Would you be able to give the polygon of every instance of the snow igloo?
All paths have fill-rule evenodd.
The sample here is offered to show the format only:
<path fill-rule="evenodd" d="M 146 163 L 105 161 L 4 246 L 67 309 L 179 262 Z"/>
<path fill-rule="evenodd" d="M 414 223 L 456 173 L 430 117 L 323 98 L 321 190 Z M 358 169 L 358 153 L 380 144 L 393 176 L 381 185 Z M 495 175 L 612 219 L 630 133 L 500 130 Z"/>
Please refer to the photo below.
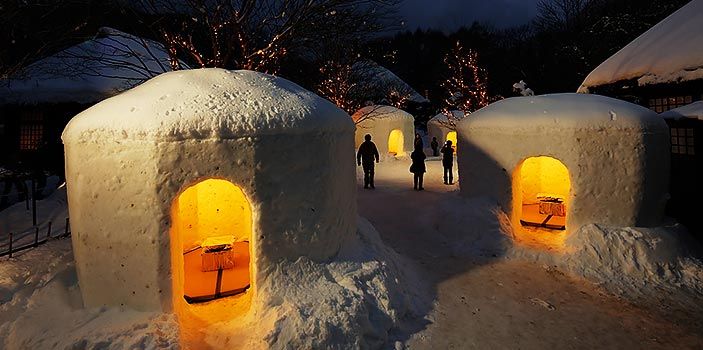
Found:
<path fill-rule="evenodd" d="M 511 98 L 494 103 L 474 113 L 457 124 L 460 151 L 458 160 L 461 195 L 468 197 L 484 196 L 494 198 L 508 214 L 516 241 L 560 248 L 569 232 L 574 232 L 584 225 L 593 223 L 619 227 L 640 226 L 655 226 L 660 223 L 668 196 L 667 190 L 669 177 L 669 134 L 665 121 L 648 109 L 623 101 L 596 95 L 572 94 L 549 95 Z"/>
<path fill-rule="evenodd" d="M 370 134 L 376 146 L 381 157 L 390 156 L 400 156 L 413 151 L 413 147 L 415 134 L 414 130 L 414 117 L 408 113 L 400 109 L 390 106 L 373 105 L 375 106 L 367 106 L 354 113 L 352 117 L 356 125 L 355 140 L 356 148 L 362 143 L 366 134 Z"/>
<path fill-rule="evenodd" d="M 457 146 L 457 132 L 451 125 L 450 121 L 444 113 L 440 113 L 428 121 L 427 125 L 430 142 L 432 137 L 436 137 L 440 147 L 447 141 L 452 141 L 452 146 L 456 152 Z M 453 114 L 453 119 L 457 121 L 464 118 L 464 113 L 457 110 L 449 112 Z"/>
<path fill-rule="evenodd" d="M 294 260 L 303 256 L 315 261 L 327 261 L 336 255 L 341 245 L 356 229 L 355 172 L 352 152 L 354 127 L 348 115 L 331 103 L 283 79 L 249 71 L 230 71 L 219 69 L 202 69 L 165 73 L 119 95 L 103 101 L 74 117 L 64 131 L 68 201 L 72 227 L 72 244 L 81 292 L 85 307 L 122 306 L 137 310 L 175 312 L 180 324 L 191 322 L 210 324 L 233 318 L 247 311 L 270 267 L 282 259 Z"/>

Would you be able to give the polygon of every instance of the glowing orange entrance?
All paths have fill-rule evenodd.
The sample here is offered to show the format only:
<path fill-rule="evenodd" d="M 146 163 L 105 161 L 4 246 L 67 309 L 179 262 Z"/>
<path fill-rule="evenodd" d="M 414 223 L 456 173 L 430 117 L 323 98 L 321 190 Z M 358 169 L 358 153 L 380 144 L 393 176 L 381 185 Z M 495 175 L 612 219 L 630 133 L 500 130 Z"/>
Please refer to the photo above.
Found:
<path fill-rule="evenodd" d="M 388 152 L 395 155 L 404 152 L 404 135 L 400 129 L 395 129 L 390 132 L 388 143 Z"/>
<path fill-rule="evenodd" d="M 532 227 L 538 229 L 558 230 L 552 232 L 563 232 L 566 228 L 568 203 L 570 190 L 570 179 L 568 170 L 565 165 L 555 158 L 544 156 L 526 158 L 518 167 L 513 175 L 513 218 L 514 226 L 519 225 L 525 228 Z M 534 230 L 527 232 L 523 230 L 518 230 L 518 238 L 526 238 L 539 241 L 538 243 L 559 246 L 565 237 L 563 234 L 535 234 Z"/>
<path fill-rule="evenodd" d="M 207 179 L 187 188 L 175 199 L 172 207 L 171 250 L 173 305 L 181 324 L 196 330 L 204 325 L 230 319 L 248 308 L 249 300 L 246 296 L 251 281 L 250 244 L 252 228 L 252 213 L 250 204 L 241 189 L 228 181 L 219 179 Z M 231 297 L 241 293 L 244 297 Z"/>
<path fill-rule="evenodd" d="M 457 147 L 457 132 L 455 131 L 451 131 L 447 133 L 445 142 L 446 141 L 451 141 L 452 143 L 452 147 L 456 153 Z"/>

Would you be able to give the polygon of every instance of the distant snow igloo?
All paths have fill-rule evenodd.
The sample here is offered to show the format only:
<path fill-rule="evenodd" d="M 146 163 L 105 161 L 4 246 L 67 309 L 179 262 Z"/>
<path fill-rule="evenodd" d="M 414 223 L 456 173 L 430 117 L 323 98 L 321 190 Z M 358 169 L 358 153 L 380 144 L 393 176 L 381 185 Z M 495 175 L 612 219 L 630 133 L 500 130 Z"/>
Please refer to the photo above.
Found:
<path fill-rule="evenodd" d="M 508 214 L 517 240 L 559 246 L 568 232 L 576 232 L 582 225 L 593 223 L 622 227 L 633 226 L 655 226 L 661 221 L 668 196 L 667 192 L 669 168 L 669 132 L 664 120 L 648 109 L 623 101 L 595 95 L 570 94 L 510 98 L 494 103 L 472 114 L 457 125 L 459 140 L 458 162 L 461 194 L 468 197 L 487 196 L 496 199 Z"/>
<path fill-rule="evenodd" d="M 205 324 L 221 321 L 247 311 L 260 283 L 277 261 L 304 257 L 323 262 L 335 256 L 341 245 L 356 229 L 355 173 L 352 154 L 354 126 L 347 114 L 332 104 L 286 80 L 255 72 L 200 69 L 165 73 L 133 89 L 95 105 L 72 119 L 64 132 L 68 198 L 72 229 L 72 240 L 81 293 L 86 307 L 123 306 L 139 310 L 175 311 L 180 321 L 194 319 Z"/>
<path fill-rule="evenodd" d="M 457 142 L 457 132 L 451 127 L 450 122 L 446 115 L 444 113 L 440 113 L 428 121 L 427 126 L 431 142 L 432 137 L 436 137 L 440 147 L 447 141 L 452 141 L 453 148 L 456 150 Z M 464 118 L 464 113 L 460 111 L 451 111 L 455 122 Z"/>
<path fill-rule="evenodd" d="M 414 117 L 407 112 L 391 106 L 386 106 L 377 105 L 373 106 L 367 106 L 354 113 L 352 117 L 356 125 L 355 142 L 357 148 L 364 140 L 364 136 L 369 133 L 372 137 L 372 140 L 376 145 L 380 155 L 383 157 L 387 155 L 393 156 L 400 155 L 413 151 L 413 147 L 415 134 L 414 121 Z"/>

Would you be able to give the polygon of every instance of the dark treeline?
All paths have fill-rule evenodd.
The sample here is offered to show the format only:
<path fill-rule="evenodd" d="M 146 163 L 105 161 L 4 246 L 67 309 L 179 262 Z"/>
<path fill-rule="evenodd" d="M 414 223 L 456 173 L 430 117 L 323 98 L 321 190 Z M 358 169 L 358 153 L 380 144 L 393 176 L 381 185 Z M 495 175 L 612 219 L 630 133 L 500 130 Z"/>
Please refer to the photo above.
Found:
<path fill-rule="evenodd" d="M 371 46 L 371 55 L 381 64 L 391 69 L 423 95 L 428 94 L 436 109 L 445 96 L 440 84 L 447 72 L 443 60 L 445 55 L 457 41 L 479 53 L 480 64 L 487 70 L 489 94 L 494 97 L 506 97 L 516 95 L 511 86 L 522 79 L 538 94 L 557 92 L 575 92 L 588 73 L 604 60 L 658 22 L 688 2 L 688 0 L 552 0 L 540 3 L 538 16 L 529 24 L 514 28 L 498 29 L 490 24 L 477 23 L 448 34 L 434 30 L 420 30 L 400 33 L 391 38 L 377 39 Z"/>
<path fill-rule="evenodd" d="M 537 17 L 529 24 L 514 28 L 500 29 L 490 24 L 476 23 L 451 33 L 429 30 L 399 33 L 391 37 L 380 37 L 367 41 L 374 28 L 340 31 L 332 28 L 347 28 L 360 18 L 368 18 L 369 13 L 353 10 L 354 0 L 326 0 L 312 3 L 326 4 L 321 9 L 342 9 L 313 14 L 319 18 L 312 27 L 305 22 L 282 32 L 296 35 L 285 42 L 286 53 L 274 71 L 314 91 L 319 83 L 321 65 L 330 61 L 344 61 L 339 57 L 369 58 L 388 68 L 432 101 L 434 110 L 439 110 L 447 94 L 441 87 L 448 73 L 444 58 L 457 41 L 478 53 L 480 65 L 488 72 L 488 92 L 492 98 L 513 96 L 512 84 L 524 80 L 537 94 L 575 91 L 588 73 L 601 62 L 666 16 L 685 4 L 689 0 L 551 0 L 540 3 Z M 111 26 L 126 32 L 164 42 L 163 23 L 180 17 L 171 13 L 146 14 L 124 6 L 122 1 L 69 0 L 63 1 L 27 1 L 11 0 L 0 5 L 0 18 L 7 28 L 0 33 L 0 76 L 7 76 L 29 63 L 93 36 L 100 26 Z M 267 47 L 267 38 L 255 42 L 262 35 L 252 35 L 252 43 Z M 248 66 L 224 63 L 222 68 L 239 69 Z M 185 54 L 179 56 L 194 67 L 198 66 Z M 345 9 L 349 11 L 343 17 L 329 15 Z M 259 30 L 253 15 L 250 30 Z M 392 6 L 394 0 L 374 0 Z M 323 21 L 340 25 L 318 26 Z"/>

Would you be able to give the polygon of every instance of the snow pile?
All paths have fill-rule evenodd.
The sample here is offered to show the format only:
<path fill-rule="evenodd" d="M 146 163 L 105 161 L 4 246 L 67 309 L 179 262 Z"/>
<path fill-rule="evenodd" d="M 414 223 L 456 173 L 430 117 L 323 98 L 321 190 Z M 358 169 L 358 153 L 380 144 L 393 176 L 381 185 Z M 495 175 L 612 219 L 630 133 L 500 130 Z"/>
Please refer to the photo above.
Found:
<path fill-rule="evenodd" d="M 673 109 L 665 112 L 661 114 L 661 118 L 677 120 L 680 119 L 694 119 L 703 120 L 703 101 L 698 101 L 675 109 Z"/>
<path fill-rule="evenodd" d="M 683 289 L 703 295 L 703 262 L 695 256 L 701 252 L 700 247 L 684 229 L 677 225 L 653 228 L 609 227 L 593 224 L 583 227 L 567 237 L 566 247 L 573 250 L 560 263 L 571 271 L 590 279 L 602 281 L 630 293 L 639 293 L 642 289 L 654 286 Z"/>
<path fill-rule="evenodd" d="M 166 50 L 161 44 L 151 40 L 145 39 L 110 28 L 105 27 L 100 29 L 96 37 L 29 65 L 18 75 L 0 83 L 0 104 L 30 104 L 72 102 L 83 103 L 93 103 L 133 87 L 154 76 L 171 70 L 169 56 Z"/>
<path fill-rule="evenodd" d="M 53 349 L 134 348 L 144 349 L 173 348 L 178 344 L 175 319 L 172 315 L 139 312 L 112 308 L 83 309 L 74 266 L 69 238 L 53 241 L 35 249 L 21 253 L 9 261 L 4 258 L 0 265 L 0 349 Z"/>
<path fill-rule="evenodd" d="M 637 79 L 638 86 L 644 85 L 694 80 L 703 78 L 703 56 L 700 51 L 703 46 L 703 0 L 693 0 L 634 40 L 604 62 L 588 75 L 578 90 L 579 92 L 586 93 L 590 87 L 613 83 L 624 80 Z"/>
<path fill-rule="evenodd" d="M 260 293 L 269 295 L 268 302 L 254 305 L 257 315 L 247 327 L 252 334 L 246 342 L 236 340 L 237 321 L 217 327 L 219 334 L 208 337 L 208 343 L 220 347 L 238 347 L 245 345 L 249 347 L 290 348 L 339 348 L 380 348 L 389 344 L 389 334 L 405 320 L 415 317 L 420 303 L 425 302 L 427 298 L 421 294 L 417 277 L 403 268 L 404 264 L 396 253 L 384 246 L 378 234 L 368 221 L 360 218 L 358 235 L 342 248 L 338 257 L 329 263 L 317 263 L 303 257 L 293 262 L 282 262 L 268 268 L 269 277 L 264 284 L 258 287 Z"/>
<path fill-rule="evenodd" d="M 389 335 L 405 320 L 415 317 L 420 303 L 427 301 L 416 276 L 403 268 L 404 264 L 396 253 L 384 246 L 378 234 L 368 221 L 359 218 L 358 235 L 345 244 L 337 258 L 327 263 L 318 263 L 302 257 L 295 261 L 282 261 L 264 271 L 271 276 L 259 287 L 259 293 L 271 296 L 254 302 L 246 324 L 240 319 L 214 325 L 204 331 L 206 344 L 214 348 L 265 347 L 276 349 L 297 348 L 379 348 L 389 345 Z M 155 312 L 138 312 L 117 307 L 83 309 L 69 239 L 54 241 L 0 264 L 0 348 L 14 349 L 21 348 L 172 348 L 178 345 L 178 327 L 174 315 Z"/>

